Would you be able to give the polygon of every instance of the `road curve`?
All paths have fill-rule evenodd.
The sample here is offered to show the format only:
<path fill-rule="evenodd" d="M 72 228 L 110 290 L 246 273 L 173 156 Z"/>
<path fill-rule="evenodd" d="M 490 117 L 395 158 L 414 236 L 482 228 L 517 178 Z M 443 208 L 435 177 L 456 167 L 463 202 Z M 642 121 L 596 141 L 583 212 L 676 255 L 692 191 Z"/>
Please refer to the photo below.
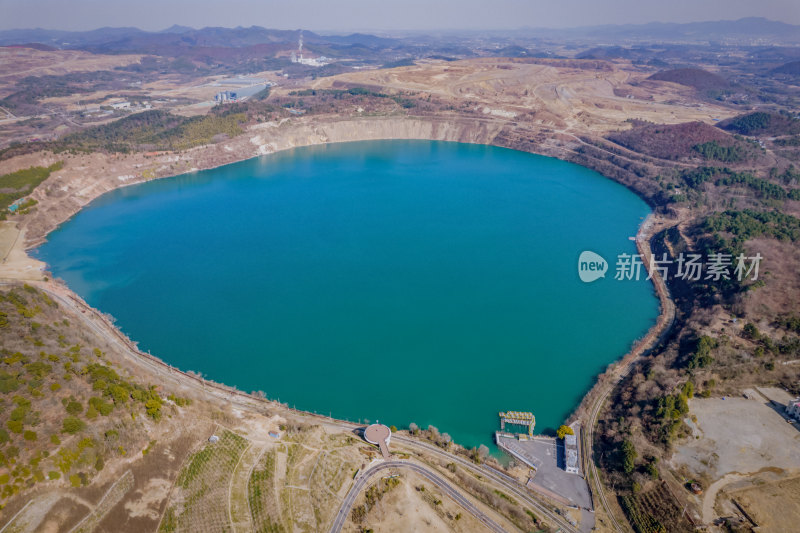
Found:
<path fill-rule="evenodd" d="M 458 455 L 448 453 L 431 444 L 396 435 L 392 439 L 419 448 L 423 448 L 427 451 L 437 454 L 451 462 L 457 463 L 468 470 L 483 476 L 504 487 L 527 505 L 537 511 L 563 530 L 570 533 L 579 531 L 572 525 L 532 496 L 525 487 L 521 485 L 517 480 L 493 468 L 475 464 Z"/>
<path fill-rule="evenodd" d="M 492 531 L 499 533 L 507 533 L 504 529 L 479 509 L 444 479 L 426 467 L 411 462 L 394 460 L 379 463 L 367 469 L 359 476 L 343 501 L 330 528 L 330 533 L 339 533 L 343 526 L 357 497 L 371 478 L 380 471 L 398 468 L 403 468 L 416 472 L 430 481 Z"/>
<path fill-rule="evenodd" d="M 127 359 L 132 363 L 148 369 L 158 375 L 174 380 L 184 386 L 193 386 L 207 394 L 211 395 L 245 409 L 257 408 L 266 401 L 255 399 L 244 393 L 181 371 L 168 365 L 159 359 L 140 350 L 98 311 L 82 301 L 72 291 L 65 287 L 54 286 L 47 282 L 26 282 L 44 291 L 56 301 L 71 311 L 99 336 L 120 349 L 120 355 L 128 355 Z M 533 509 L 566 532 L 577 532 L 576 528 L 532 496 L 518 481 L 496 470 L 475 464 L 455 454 L 448 453 L 437 447 L 421 441 L 396 435 L 394 438 L 414 448 L 421 448 L 444 458 L 449 462 L 455 462 L 473 472 L 487 477 L 504 487 Z M 287 408 L 295 414 L 333 426 L 350 430 L 360 426 L 354 423 L 330 418 Z M 20 284 L 20 280 L 0 279 L 0 286 Z"/>

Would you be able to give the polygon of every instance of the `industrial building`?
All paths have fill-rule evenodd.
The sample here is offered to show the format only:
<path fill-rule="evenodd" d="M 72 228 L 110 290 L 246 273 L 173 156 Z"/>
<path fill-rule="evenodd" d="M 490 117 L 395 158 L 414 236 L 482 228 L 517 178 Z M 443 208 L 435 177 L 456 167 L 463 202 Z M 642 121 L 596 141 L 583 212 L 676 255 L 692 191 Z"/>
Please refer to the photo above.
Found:
<path fill-rule="evenodd" d="M 230 103 L 238 101 L 237 93 L 232 91 L 223 91 L 216 94 L 214 98 L 215 102 L 222 103 Z"/>
<path fill-rule="evenodd" d="M 290 60 L 294 63 L 302 64 L 308 66 L 319 67 L 324 66 L 330 63 L 331 59 L 325 56 L 320 56 L 316 58 L 308 58 L 304 57 L 302 53 L 298 56 L 293 52 Z"/>
<path fill-rule="evenodd" d="M 331 62 L 331 58 L 320 56 L 316 58 L 305 58 L 303 55 L 303 45 L 302 32 L 300 33 L 298 44 L 298 50 L 291 53 L 291 62 L 315 67 L 324 66 Z"/>
<path fill-rule="evenodd" d="M 566 472 L 578 474 L 579 473 L 578 458 L 577 436 L 573 434 L 567 434 L 564 439 L 565 453 L 565 468 Z"/>

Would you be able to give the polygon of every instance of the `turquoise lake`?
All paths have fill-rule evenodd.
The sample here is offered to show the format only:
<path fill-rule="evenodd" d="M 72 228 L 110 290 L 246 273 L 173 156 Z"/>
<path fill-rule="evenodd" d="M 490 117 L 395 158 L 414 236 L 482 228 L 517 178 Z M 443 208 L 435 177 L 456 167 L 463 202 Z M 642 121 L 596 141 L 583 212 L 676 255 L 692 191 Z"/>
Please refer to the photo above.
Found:
<path fill-rule="evenodd" d="M 291 150 L 214 169 L 127 187 L 102 196 L 50 235 L 35 254 L 93 306 L 115 317 L 120 328 L 146 350 L 175 366 L 248 391 L 259 390 L 294 407 L 354 420 L 378 421 L 399 426 L 433 424 L 467 447 L 491 442 L 499 410 L 530 410 L 537 416 L 537 432 L 557 427 L 579 402 L 599 374 L 655 322 L 659 305 L 650 282 L 613 280 L 617 253 L 636 253 L 631 237 L 650 209 L 632 192 L 588 169 L 559 160 L 496 147 L 442 142 L 392 140 L 324 145 Z M 611 273 L 591 284 L 578 280 L 578 255 L 588 249 L 607 259 Z"/>

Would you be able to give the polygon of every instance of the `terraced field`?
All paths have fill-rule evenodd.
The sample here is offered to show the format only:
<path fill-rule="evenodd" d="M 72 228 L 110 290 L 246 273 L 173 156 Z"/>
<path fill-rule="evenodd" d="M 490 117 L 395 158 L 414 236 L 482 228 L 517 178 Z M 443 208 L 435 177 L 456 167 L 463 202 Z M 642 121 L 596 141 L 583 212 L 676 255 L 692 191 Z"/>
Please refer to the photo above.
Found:
<path fill-rule="evenodd" d="M 219 435 L 219 441 L 215 443 L 206 443 L 201 449 L 190 456 L 179 475 L 170 498 L 169 504 L 161 523 L 159 531 L 164 533 L 181 532 L 193 533 L 233 531 L 229 509 L 229 492 L 231 479 L 242 455 L 248 447 L 249 443 L 246 439 L 228 430 L 223 430 Z"/>
<path fill-rule="evenodd" d="M 251 473 L 248 485 L 248 502 L 252 521 L 253 531 L 259 533 L 277 533 L 286 531 L 280 518 L 280 513 L 275 486 L 275 470 L 276 454 L 275 450 L 269 450 L 263 454 Z"/>

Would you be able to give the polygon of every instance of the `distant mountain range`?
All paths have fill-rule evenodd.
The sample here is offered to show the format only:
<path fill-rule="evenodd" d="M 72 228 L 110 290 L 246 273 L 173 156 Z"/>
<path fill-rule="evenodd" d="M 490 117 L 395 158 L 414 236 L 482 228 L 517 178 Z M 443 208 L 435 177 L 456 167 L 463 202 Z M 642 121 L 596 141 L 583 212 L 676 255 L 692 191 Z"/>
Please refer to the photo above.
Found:
<path fill-rule="evenodd" d="M 771 42 L 800 43 L 800 26 L 774 21 L 760 17 L 751 17 L 731 21 L 727 20 L 686 23 L 663 23 L 657 22 L 635 25 L 607 25 L 562 29 L 544 29 L 524 28 L 519 32 L 528 32 L 544 37 L 555 37 L 592 40 L 607 40 L 615 42 L 627 41 L 700 42 L 727 41 L 743 41 L 766 40 Z"/>
<path fill-rule="evenodd" d="M 386 48 L 398 44 L 397 40 L 363 34 L 321 36 L 311 31 L 266 29 L 258 26 L 229 28 L 219 27 L 208 27 L 199 29 L 175 25 L 158 32 L 147 32 L 134 27 L 106 28 L 80 32 L 38 29 L 0 31 L 0 45 L 9 45 L 25 43 L 40 43 L 60 48 L 85 49 L 107 52 L 132 51 L 147 51 L 153 47 L 174 46 L 243 47 L 261 44 L 296 43 L 302 33 L 304 43 L 312 44 L 331 44 L 349 46 L 364 46 L 372 48 Z"/>
<path fill-rule="evenodd" d="M 135 51 L 157 53 L 159 48 L 198 46 L 213 47 L 245 47 L 263 44 L 275 44 L 297 42 L 301 30 L 276 30 L 256 26 L 231 28 L 211 27 L 196 29 L 185 26 L 174 25 L 160 32 L 149 32 L 131 27 L 114 28 L 106 27 L 88 31 L 70 31 L 35 29 L 20 29 L 0 31 L 0 45 L 39 43 L 58 48 L 85 49 L 100 52 Z M 575 41 L 624 43 L 629 42 L 725 42 L 800 44 L 800 26 L 759 18 L 744 18 L 739 20 L 684 23 L 653 23 L 637 25 L 607 25 L 564 29 L 526 28 L 502 32 L 483 32 L 511 38 L 542 39 L 561 39 Z M 363 33 L 344 35 L 323 35 L 308 31 L 302 31 L 304 43 L 342 47 L 358 47 L 378 50 L 407 44 L 406 39 L 381 37 Z"/>

